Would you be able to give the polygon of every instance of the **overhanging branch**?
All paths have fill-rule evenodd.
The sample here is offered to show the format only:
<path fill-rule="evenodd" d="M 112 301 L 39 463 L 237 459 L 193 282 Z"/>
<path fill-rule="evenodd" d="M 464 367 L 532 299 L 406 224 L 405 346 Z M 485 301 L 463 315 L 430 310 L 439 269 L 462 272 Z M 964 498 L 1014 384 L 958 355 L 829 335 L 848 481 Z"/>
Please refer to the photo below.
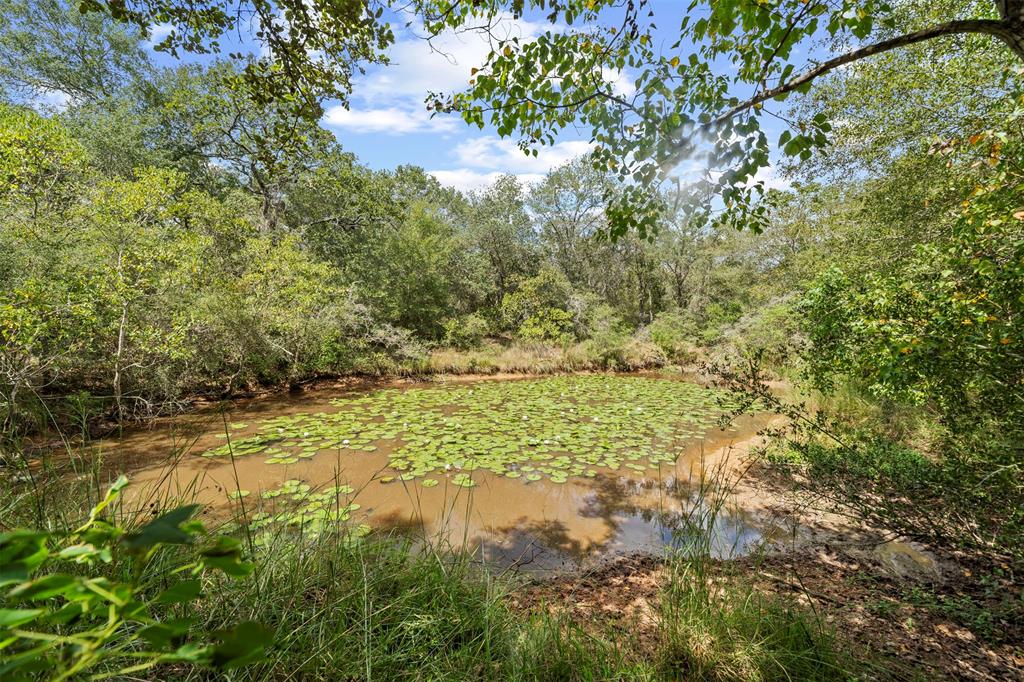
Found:
<path fill-rule="evenodd" d="M 1003 0 L 1006 7 L 1013 6 L 1010 14 L 1003 14 L 1002 20 L 964 20 L 947 22 L 918 31 L 868 45 L 828 60 L 811 69 L 782 85 L 765 90 L 720 114 L 675 144 L 675 151 L 660 164 L 663 175 L 669 173 L 686 155 L 696 134 L 711 131 L 737 115 L 767 101 L 798 89 L 825 74 L 847 64 L 895 49 L 954 34 L 983 34 L 993 36 L 1001 40 L 1024 62 L 1024 20 L 1018 20 L 1024 13 L 1024 0 Z"/>

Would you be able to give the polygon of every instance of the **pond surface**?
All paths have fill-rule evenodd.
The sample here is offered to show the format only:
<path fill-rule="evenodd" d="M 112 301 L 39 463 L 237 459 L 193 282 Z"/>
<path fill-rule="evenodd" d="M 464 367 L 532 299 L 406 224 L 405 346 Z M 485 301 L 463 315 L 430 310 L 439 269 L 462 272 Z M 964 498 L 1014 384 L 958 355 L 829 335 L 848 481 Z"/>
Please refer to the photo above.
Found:
<path fill-rule="evenodd" d="M 130 474 L 130 501 L 141 508 L 157 499 L 200 501 L 211 518 L 227 518 L 244 513 L 255 528 L 289 527 L 302 532 L 340 524 L 356 533 L 391 529 L 458 546 L 469 544 L 489 563 L 540 570 L 570 568 L 617 553 L 652 551 L 687 541 L 691 521 L 711 527 L 712 552 L 721 557 L 745 553 L 776 530 L 731 501 L 709 520 L 707 493 L 701 493 L 701 477 L 712 471 L 727 471 L 768 418 L 744 417 L 721 429 L 719 419 L 731 406 L 726 395 L 675 376 L 574 375 L 539 378 L 448 383 L 413 383 L 363 390 L 321 389 L 228 405 L 156 424 L 97 444 L 105 463 Z"/>

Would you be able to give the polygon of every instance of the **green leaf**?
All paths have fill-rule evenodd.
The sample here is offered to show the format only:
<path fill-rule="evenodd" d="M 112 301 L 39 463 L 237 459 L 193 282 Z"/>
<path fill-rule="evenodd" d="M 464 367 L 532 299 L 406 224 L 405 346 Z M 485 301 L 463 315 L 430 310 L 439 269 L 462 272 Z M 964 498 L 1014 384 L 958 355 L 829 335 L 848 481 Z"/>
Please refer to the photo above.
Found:
<path fill-rule="evenodd" d="M 0 628 L 12 628 L 30 622 L 45 612 L 45 609 L 0 609 Z"/>
<path fill-rule="evenodd" d="M 40 532 L 24 530 L 16 530 L 11 532 L 0 534 L 0 586 L 24 581 L 28 579 L 31 573 L 45 561 L 49 555 L 46 545 L 48 534 Z"/>
<path fill-rule="evenodd" d="M 200 553 L 204 564 L 208 567 L 218 569 L 231 577 L 240 578 L 249 575 L 253 570 L 253 565 L 242 560 L 241 545 L 238 540 L 225 536 L 219 536 L 213 545 L 204 549 Z"/>
<path fill-rule="evenodd" d="M 180 618 L 178 619 L 171 619 L 147 626 L 139 631 L 138 635 L 154 646 L 165 649 L 182 645 L 194 621 L 190 618 Z"/>
<path fill-rule="evenodd" d="M 128 485 L 128 479 L 125 475 L 121 475 L 111 486 L 108 490 L 105 498 L 101 501 L 91 510 L 89 520 L 75 532 L 83 532 L 97 519 L 104 509 L 112 503 L 119 495 L 120 491 Z"/>
<path fill-rule="evenodd" d="M 170 511 L 144 526 L 138 531 L 125 537 L 122 542 L 129 550 L 136 551 L 148 549 L 159 544 L 190 544 L 193 539 L 193 534 L 181 528 L 182 524 L 189 520 L 199 509 L 199 505 L 186 505 Z"/>
<path fill-rule="evenodd" d="M 249 621 L 241 623 L 231 630 L 221 631 L 216 634 L 222 642 L 212 650 L 211 665 L 216 668 L 227 670 L 235 669 L 262 660 L 265 656 L 266 648 L 273 644 L 274 638 L 273 631 L 258 623 Z"/>
<path fill-rule="evenodd" d="M 164 590 L 156 597 L 155 601 L 161 603 L 183 603 L 195 600 L 201 595 L 202 584 L 200 580 L 195 579 L 180 582 Z"/>
<path fill-rule="evenodd" d="M 22 600 L 42 600 L 66 594 L 80 585 L 80 578 L 63 574 L 53 574 L 45 576 L 33 581 L 22 584 L 10 592 L 10 596 Z"/>

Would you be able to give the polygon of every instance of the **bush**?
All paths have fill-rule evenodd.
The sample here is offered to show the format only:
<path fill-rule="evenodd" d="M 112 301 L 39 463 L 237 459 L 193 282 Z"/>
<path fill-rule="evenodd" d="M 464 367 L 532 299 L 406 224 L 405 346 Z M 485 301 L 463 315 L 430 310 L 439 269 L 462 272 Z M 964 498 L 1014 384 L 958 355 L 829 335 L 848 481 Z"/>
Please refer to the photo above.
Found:
<path fill-rule="evenodd" d="M 219 571 L 233 578 L 245 578 L 254 568 L 241 560 L 241 543 L 227 536 L 216 536 L 192 557 L 164 551 L 169 546 L 189 545 L 206 534 L 200 522 L 192 520 L 199 506 L 189 505 L 170 510 L 132 532 L 110 521 L 109 510 L 128 481 L 122 476 L 92 511 L 87 522 L 65 537 L 32 530 L 17 530 L 0 534 L 0 637 L 4 641 L 2 671 L 13 679 L 26 679 L 41 671 L 54 680 L 98 672 L 101 677 L 136 674 L 158 665 L 189 664 L 228 670 L 258 661 L 273 640 L 273 632 L 256 622 L 243 622 L 226 631 L 204 632 L 198 642 L 191 632 L 202 610 L 195 605 L 205 600 L 204 583 L 209 584 L 211 572 Z"/>
<path fill-rule="evenodd" d="M 519 338 L 528 341 L 549 341 L 562 344 L 572 342 L 573 316 L 569 311 L 556 308 L 542 308 L 533 313 L 522 322 L 517 331 Z"/>
<path fill-rule="evenodd" d="M 1024 487 L 1020 483 L 1020 469 L 1024 461 L 1024 405 L 1020 390 L 1024 369 L 1024 238 L 1019 207 L 1024 171 L 1007 160 L 1020 158 L 1020 147 L 995 160 L 997 181 L 975 188 L 962 203 L 962 212 L 945 238 L 916 246 L 910 256 L 889 272 L 860 274 L 833 268 L 819 276 L 801 304 L 811 345 L 804 357 L 813 386 L 827 392 L 852 381 L 880 401 L 918 408 L 931 414 L 945 433 L 929 454 L 935 463 L 922 505 L 934 505 L 927 519 L 953 518 L 941 530 L 945 543 L 992 546 L 1019 554 L 1019 541 L 1024 533 Z M 887 480 L 879 495 L 911 495 L 919 492 L 912 479 Z M 870 462 L 893 454 L 876 446 L 857 445 L 855 451 Z M 844 470 L 841 481 L 860 478 L 876 483 L 865 469 Z M 853 481 L 842 490 L 852 494 L 857 485 Z M 914 519 L 911 508 L 900 513 Z"/>
<path fill-rule="evenodd" d="M 489 330 L 488 321 L 476 313 L 454 318 L 450 318 L 444 322 L 444 344 L 462 350 L 477 348 L 481 345 Z"/>
<path fill-rule="evenodd" d="M 626 345 L 624 349 L 622 369 L 631 371 L 636 370 L 660 368 L 668 364 L 668 359 L 660 348 L 646 339 L 634 336 Z"/>
<path fill-rule="evenodd" d="M 514 331 L 521 339 L 535 341 L 553 341 L 559 343 L 567 343 L 573 340 L 576 319 L 570 310 L 573 299 L 572 287 L 563 273 L 552 268 L 543 268 L 536 276 L 520 282 L 516 291 L 503 297 L 501 305 L 501 316 L 508 328 Z"/>
<path fill-rule="evenodd" d="M 626 368 L 626 347 L 630 340 L 630 335 L 623 322 L 615 315 L 613 310 L 607 305 L 602 305 L 593 310 L 590 317 L 590 338 L 583 343 L 589 362 L 601 368 L 613 370 Z"/>
<path fill-rule="evenodd" d="M 799 316 L 788 302 L 778 302 L 750 312 L 742 317 L 736 324 L 731 327 L 728 334 L 729 344 L 741 357 L 750 358 L 756 354 L 773 366 L 780 366 L 792 356 L 791 350 L 798 344 L 801 337 Z"/>
<path fill-rule="evenodd" d="M 682 364 L 695 362 L 696 358 L 693 341 L 697 336 L 696 325 L 692 317 L 679 311 L 667 311 L 658 314 L 655 318 L 645 329 L 646 334 L 654 345 L 658 347 L 665 357 L 674 362 Z"/>

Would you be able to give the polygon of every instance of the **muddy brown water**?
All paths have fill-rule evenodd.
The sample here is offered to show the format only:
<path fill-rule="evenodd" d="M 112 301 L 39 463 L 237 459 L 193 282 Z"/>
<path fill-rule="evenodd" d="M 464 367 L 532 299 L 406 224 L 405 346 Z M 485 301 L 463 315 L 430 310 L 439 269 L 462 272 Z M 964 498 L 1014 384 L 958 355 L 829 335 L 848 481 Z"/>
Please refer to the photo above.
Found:
<path fill-rule="evenodd" d="M 599 470 L 594 478 L 572 477 L 565 483 L 507 478 L 479 470 L 473 474 L 478 485 L 468 489 L 451 483 L 454 472 L 436 474 L 440 485 L 426 489 L 417 480 L 381 482 L 395 473 L 387 464 L 397 441 L 379 441 L 375 452 L 324 451 L 290 465 L 266 464 L 263 457 L 203 457 L 199 454 L 222 444 L 227 422 L 246 422 L 255 428 L 262 419 L 301 413 L 332 413 L 346 408 L 330 401 L 348 395 L 357 395 L 367 389 L 325 387 L 294 394 L 281 394 L 207 409 L 152 424 L 97 443 L 94 451 L 108 467 L 127 474 L 131 482 L 126 499 L 128 506 L 140 510 L 171 501 L 195 501 L 204 505 L 203 515 L 212 520 L 230 518 L 245 504 L 249 515 L 264 504 L 259 492 L 279 487 L 285 480 L 300 479 L 314 489 L 345 483 L 355 489 L 349 497 L 361 506 L 352 519 L 381 531 L 407 532 L 424 541 L 469 547 L 491 565 L 541 571 L 574 569 L 621 554 L 664 551 L 666 547 L 686 545 L 693 522 L 710 527 L 711 553 L 721 558 L 745 554 L 785 531 L 738 500 L 727 500 L 710 523 L 700 480 L 709 471 L 734 473 L 757 435 L 770 421 L 767 415 L 740 417 L 726 431 L 714 426 L 697 437 L 678 443 L 675 464 L 662 465 L 657 471 Z M 398 390 L 414 386 L 437 385 L 408 382 L 390 385 Z M 230 496 L 237 489 L 253 493 L 240 501 Z"/>

